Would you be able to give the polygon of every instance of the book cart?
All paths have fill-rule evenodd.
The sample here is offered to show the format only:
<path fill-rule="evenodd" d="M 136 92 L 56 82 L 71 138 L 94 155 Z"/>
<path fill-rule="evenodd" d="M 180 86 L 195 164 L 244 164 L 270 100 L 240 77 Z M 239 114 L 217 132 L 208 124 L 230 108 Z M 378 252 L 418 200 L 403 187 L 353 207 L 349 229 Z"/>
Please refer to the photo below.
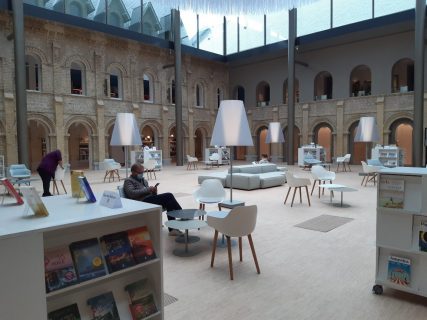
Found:
<path fill-rule="evenodd" d="M 129 298 L 124 288 L 130 283 L 146 278 L 151 282 L 152 288 L 158 311 L 145 319 L 164 319 L 163 284 L 163 272 L 161 226 L 161 211 L 159 206 L 126 199 L 122 199 L 123 208 L 111 209 L 95 203 L 82 202 L 68 195 L 42 198 L 43 202 L 48 210 L 49 216 L 40 218 L 30 215 L 24 215 L 25 206 L 8 206 L 1 209 L 0 222 L 0 251 L 1 255 L 0 272 L 1 285 L 0 290 L 1 319 L 47 319 L 47 314 L 52 311 L 77 302 L 82 320 L 92 319 L 87 300 L 104 292 L 113 292 L 120 319 L 131 320 L 132 318 L 129 308 Z M 147 225 L 157 257 L 152 260 L 112 273 L 48 293 L 45 287 L 44 250 L 74 242 L 134 228 Z"/>
<path fill-rule="evenodd" d="M 372 290 L 376 294 L 383 294 L 383 286 L 427 297 L 427 277 L 425 276 L 427 268 L 427 168 L 422 168 L 398 167 L 380 170 L 377 196 L 376 266 L 375 283 Z"/>

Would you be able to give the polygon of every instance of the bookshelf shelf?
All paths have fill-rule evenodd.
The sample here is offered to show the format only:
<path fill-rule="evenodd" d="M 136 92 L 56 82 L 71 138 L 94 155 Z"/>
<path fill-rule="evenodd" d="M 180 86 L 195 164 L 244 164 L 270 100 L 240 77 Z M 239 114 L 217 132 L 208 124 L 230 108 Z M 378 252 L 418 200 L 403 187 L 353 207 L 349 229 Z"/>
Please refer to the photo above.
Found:
<path fill-rule="evenodd" d="M 298 166 L 302 167 L 306 164 L 304 164 L 304 160 L 307 154 L 311 154 L 312 158 L 318 160 L 322 162 L 325 162 L 326 158 L 325 150 L 322 146 L 316 145 L 318 146 L 312 145 L 306 145 L 299 148 L 298 149 Z"/>
<path fill-rule="evenodd" d="M 161 210 L 159 206 L 122 198 L 123 208 L 112 209 L 98 205 L 102 195 L 97 195 L 98 203 L 81 203 L 67 195 L 54 197 L 41 198 L 50 215 L 43 218 L 23 215 L 25 208 L 21 206 L 7 207 L 0 217 L 0 253 L 8 258 L 0 264 L 2 279 L 0 308 L 4 319 L 47 319 L 48 312 L 76 303 L 83 319 L 90 319 L 90 309 L 87 303 L 87 299 L 112 291 L 121 320 L 132 320 L 129 308 L 129 298 L 124 286 L 147 277 L 152 285 L 153 294 L 159 311 L 149 319 L 163 319 L 164 312 L 163 293 L 163 268 L 162 255 L 163 249 L 161 233 Z M 113 273 L 46 294 L 45 284 L 44 255 L 45 250 L 63 246 L 74 242 L 135 228 L 147 225 L 157 258 Z M 25 301 L 26 308 L 19 308 L 17 302 Z"/>
<path fill-rule="evenodd" d="M 377 192 L 377 202 L 376 265 L 375 284 L 373 288 L 373 293 L 382 294 L 383 286 L 427 297 L 427 280 L 424 275 L 427 270 L 427 241 L 424 251 L 420 249 L 422 241 L 420 235 L 427 230 L 427 168 L 409 168 L 397 167 L 382 170 L 379 174 L 379 182 Z"/>

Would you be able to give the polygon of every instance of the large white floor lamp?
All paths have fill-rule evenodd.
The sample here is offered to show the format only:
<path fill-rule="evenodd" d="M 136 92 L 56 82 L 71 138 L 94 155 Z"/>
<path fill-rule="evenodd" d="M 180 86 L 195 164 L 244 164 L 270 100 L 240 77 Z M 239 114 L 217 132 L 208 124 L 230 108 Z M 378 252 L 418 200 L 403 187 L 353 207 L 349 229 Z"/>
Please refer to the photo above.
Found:
<path fill-rule="evenodd" d="M 280 143 L 284 143 L 285 139 L 284 138 L 283 132 L 281 128 L 280 122 L 270 122 L 269 125 L 266 137 L 265 143 L 270 143 L 270 144 L 274 143 L 276 144 Z M 274 149 L 274 157 L 277 157 L 277 149 Z M 274 159 L 272 155 L 273 160 L 272 161 L 274 162 L 278 159 Z"/>
<path fill-rule="evenodd" d="M 375 117 L 361 117 L 357 129 L 354 140 L 354 142 L 366 142 L 366 158 L 368 158 L 369 143 L 372 142 L 377 142 L 380 140 L 379 137 L 377 122 Z"/>
<path fill-rule="evenodd" d="M 124 146 L 125 150 L 125 159 L 126 177 L 128 177 L 128 147 L 130 146 L 137 145 L 141 146 L 142 144 L 141 138 L 135 116 L 133 113 L 118 113 L 115 122 L 112 134 L 110 145 L 113 146 Z"/>
<path fill-rule="evenodd" d="M 233 197 L 232 193 L 233 185 L 233 167 L 232 163 L 233 157 L 233 147 L 238 146 L 253 146 L 253 142 L 243 102 L 240 100 L 222 100 L 220 105 L 213 131 L 211 142 L 212 146 L 217 145 L 230 147 L 230 204 L 233 204 Z"/>

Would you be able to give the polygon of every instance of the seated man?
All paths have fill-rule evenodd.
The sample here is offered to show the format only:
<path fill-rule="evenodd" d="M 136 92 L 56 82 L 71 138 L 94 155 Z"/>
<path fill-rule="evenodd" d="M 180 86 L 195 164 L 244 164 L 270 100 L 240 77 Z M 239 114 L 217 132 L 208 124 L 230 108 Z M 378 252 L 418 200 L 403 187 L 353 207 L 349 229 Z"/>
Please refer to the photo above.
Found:
<path fill-rule="evenodd" d="M 148 186 L 148 181 L 143 177 L 144 167 L 140 164 L 136 163 L 131 166 L 131 173 L 130 177 L 124 180 L 123 190 L 126 198 L 145 202 L 160 205 L 167 211 L 180 210 L 182 209 L 172 193 L 167 193 L 157 194 L 157 187 L 153 186 Z M 174 236 L 182 234 L 179 230 L 171 229 L 169 227 L 169 235 Z M 174 217 L 167 216 L 169 220 L 174 220 Z"/>

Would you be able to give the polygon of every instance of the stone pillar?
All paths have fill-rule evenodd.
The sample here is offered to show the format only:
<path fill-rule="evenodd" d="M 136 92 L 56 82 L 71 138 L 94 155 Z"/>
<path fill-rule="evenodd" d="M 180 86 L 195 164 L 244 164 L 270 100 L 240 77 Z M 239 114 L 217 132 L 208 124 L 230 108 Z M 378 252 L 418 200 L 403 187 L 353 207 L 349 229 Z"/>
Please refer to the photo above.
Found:
<path fill-rule="evenodd" d="M 302 109 L 302 142 L 301 140 L 302 145 L 305 145 L 311 142 L 311 137 L 309 137 L 309 104 L 303 104 Z"/>
<path fill-rule="evenodd" d="M 376 117 L 378 127 L 379 135 L 379 139 L 378 143 L 383 145 L 384 143 L 385 138 L 384 127 L 384 97 L 377 97 L 376 102 L 376 112 L 377 110 Z"/>
<path fill-rule="evenodd" d="M 16 109 L 15 101 L 13 93 L 5 92 L 4 95 L 4 99 L 5 117 L 4 121 L 5 129 L 6 153 L 6 158 L 5 160 L 7 165 L 14 164 L 18 163 L 18 151 L 17 146 L 16 125 L 15 127 L 16 120 L 15 107 Z"/>
<path fill-rule="evenodd" d="M 55 122 L 56 142 L 56 149 L 60 149 L 63 157 L 63 163 L 68 163 L 69 159 L 68 149 L 65 145 L 64 138 L 65 134 L 66 134 L 64 126 L 65 126 L 64 121 L 64 113 L 63 98 L 60 96 L 54 96 L 54 102 Z M 52 145 L 52 150 L 55 149 L 55 146 Z"/>
<path fill-rule="evenodd" d="M 188 154 L 194 156 L 195 154 L 195 142 L 194 123 L 194 109 L 189 107 L 188 110 L 188 133 L 189 135 L 188 140 L 189 138 L 188 145 Z M 186 162 L 186 157 L 184 157 L 184 162 Z"/>
<path fill-rule="evenodd" d="M 337 123 L 336 130 L 336 146 L 334 149 L 334 157 L 341 156 L 349 152 L 347 150 L 347 147 L 343 145 L 347 138 L 348 140 L 348 133 L 346 139 L 344 139 L 344 135 L 346 134 L 344 131 L 344 101 L 340 100 L 342 101 L 337 101 L 336 108 L 337 106 L 336 113 L 336 125 Z"/>
<path fill-rule="evenodd" d="M 162 113 L 162 120 L 161 118 L 162 124 L 162 130 L 163 140 L 162 147 L 163 153 L 162 151 L 163 156 L 163 160 L 164 164 L 171 164 L 171 161 L 169 149 L 169 130 L 168 132 L 169 124 L 169 118 L 168 120 L 169 114 L 169 110 L 167 106 L 163 106 Z"/>
<path fill-rule="evenodd" d="M 104 101 L 102 100 L 98 100 L 97 99 L 96 104 L 97 127 L 98 148 L 94 153 L 94 161 L 99 162 L 106 158 L 105 156 L 106 144 L 105 146 L 106 141 L 105 136 L 106 131 L 105 124 L 105 114 Z"/>
<path fill-rule="evenodd" d="M 254 142 L 254 146 L 250 146 L 246 147 L 246 156 L 245 154 L 246 161 L 250 162 L 258 160 L 257 159 L 257 153 L 255 148 L 255 144 Z M 252 140 L 255 141 L 256 139 L 256 135 L 254 135 L 253 130 L 253 117 L 252 110 L 248 110 L 247 112 L 247 116 L 251 134 L 252 136 Z"/>

